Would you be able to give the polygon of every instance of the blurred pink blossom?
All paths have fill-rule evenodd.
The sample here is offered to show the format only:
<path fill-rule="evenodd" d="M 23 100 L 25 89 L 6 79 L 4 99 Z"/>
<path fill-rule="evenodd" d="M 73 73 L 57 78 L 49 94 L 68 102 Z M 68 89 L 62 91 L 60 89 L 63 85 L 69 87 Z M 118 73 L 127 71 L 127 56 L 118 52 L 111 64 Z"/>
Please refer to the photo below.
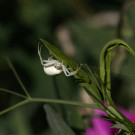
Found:
<path fill-rule="evenodd" d="M 85 134 L 86 135 L 115 135 L 118 131 L 118 129 L 111 128 L 112 124 L 111 122 L 104 119 L 100 117 L 93 117 L 91 120 L 92 126 L 91 128 L 87 128 Z M 128 112 L 128 111 L 123 109 L 119 107 L 119 109 L 131 122 L 135 122 L 135 112 L 133 113 Z M 100 115 L 103 116 L 107 116 L 105 112 L 98 110 L 94 110 L 94 114 Z"/>

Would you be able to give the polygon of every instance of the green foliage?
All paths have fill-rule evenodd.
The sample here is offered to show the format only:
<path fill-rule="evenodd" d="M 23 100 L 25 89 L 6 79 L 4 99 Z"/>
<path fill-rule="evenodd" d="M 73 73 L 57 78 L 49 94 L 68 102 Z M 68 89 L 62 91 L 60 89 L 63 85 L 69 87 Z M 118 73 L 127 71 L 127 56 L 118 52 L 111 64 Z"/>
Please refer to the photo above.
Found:
<path fill-rule="evenodd" d="M 23 92 L 24 90 L 25 95 L 15 92 L 6 89 L 0 88 L 0 91 L 7 93 L 12 94 L 19 97 L 23 98 L 23 100 L 9 107 L 4 109 L 5 110 L 0 111 L 0 115 L 4 115 L 3 114 L 15 109 L 16 108 L 21 106 L 27 103 L 34 102 L 39 102 L 56 103 L 72 105 L 88 107 L 95 109 L 99 109 L 99 107 L 98 106 L 93 104 L 93 105 L 83 103 L 79 102 L 64 100 L 51 99 L 43 98 L 35 98 L 31 97 L 28 91 L 25 87 L 23 83 L 20 78 L 11 62 L 10 62 L 8 58 L 7 61 L 15 76 L 18 82 L 22 88 Z M 74 126 L 72 127 L 82 129 L 84 128 L 82 120 L 77 110 L 75 109 L 70 110 L 70 109 L 68 110 L 65 106 L 64 110 L 65 108 L 67 115 L 66 113 L 67 117 L 69 117 L 67 120 L 69 122 L 70 126 Z M 25 128 L 24 125 L 21 125 L 16 132 L 21 132 L 19 131 L 23 129 L 21 128 Z M 78 121 L 76 122 L 74 122 L 70 117 L 75 117 L 74 118 L 74 120 Z M 69 113 L 72 113 L 72 115 L 68 116 L 67 114 Z M 19 124 L 18 125 L 19 127 Z"/>
<path fill-rule="evenodd" d="M 103 49 L 100 56 L 100 77 L 103 84 L 106 90 L 110 97 L 111 95 L 111 82 L 110 78 L 111 80 L 110 72 L 111 64 L 114 53 L 115 52 L 111 50 L 114 49 L 116 47 L 121 47 L 125 49 L 131 53 L 131 54 L 135 56 L 135 53 L 129 45 L 123 41 L 118 39 L 119 40 L 114 40 L 107 43 L 105 47 Z M 106 93 L 103 93 L 104 98 L 106 99 L 105 96 Z"/>
<path fill-rule="evenodd" d="M 111 63 L 112 59 L 112 55 L 113 56 L 111 51 L 114 47 L 118 46 L 123 48 L 127 50 L 132 54 L 135 55 L 135 53 L 126 43 L 121 40 L 114 40 L 107 43 L 107 44 L 103 49 L 100 56 L 100 78 L 101 84 L 98 84 L 98 80 L 95 79 L 97 79 L 94 75 L 93 73 L 88 66 L 86 66 L 88 70 L 92 76 L 94 80 L 93 82 L 90 78 L 89 78 L 87 74 L 80 69 L 79 70 L 74 76 L 75 79 L 80 80 L 82 81 L 78 83 L 85 88 L 85 89 L 92 98 L 95 101 L 96 105 L 90 105 L 72 101 L 63 100 L 40 98 L 35 98 L 31 97 L 28 91 L 25 87 L 17 73 L 11 62 L 7 59 L 8 63 L 14 74 L 26 96 L 22 95 L 22 94 L 5 89 L 1 88 L 2 91 L 5 92 L 24 98 L 24 100 L 0 112 L 1 115 L 7 112 L 25 104 L 31 102 L 42 102 L 57 103 L 75 105 L 84 106 L 92 108 L 100 109 L 106 112 L 111 119 L 115 122 L 118 123 L 113 127 L 121 128 L 125 130 L 130 133 L 133 134 L 133 130 L 135 127 L 115 106 L 111 97 L 110 76 L 110 72 L 106 71 L 111 69 L 110 68 Z M 78 68 L 77 64 L 58 49 L 46 41 L 42 39 L 41 40 L 51 53 L 58 61 L 62 63 L 72 71 L 76 70 Z M 60 134 L 65 132 L 65 124 L 62 124 L 64 127 L 61 129 L 61 122 L 60 118 L 56 116 L 55 112 L 46 106 L 45 109 L 47 113 L 49 123 L 54 132 L 55 129 L 59 129 L 61 130 L 55 133 Z M 77 120 L 79 124 L 75 127 L 82 128 L 83 128 L 81 124 L 82 123 L 81 119 L 76 111 L 74 109 L 73 114 L 77 116 Z M 107 107 L 104 106 L 103 101 L 104 99 L 107 103 Z M 71 121 L 71 125 L 75 125 Z M 103 94 L 103 99 L 101 98 L 102 96 Z M 60 126 L 58 127 L 56 128 L 56 126 Z M 101 91 L 102 95 L 100 93 Z M 59 122 L 60 122 L 60 123 L 56 123 Z M 73 131 L 68 131 L 71 132 Z"/>
<path fill-rule="evenodd" d="M 120 132 L 115 135 L 132 135 L 124 130 L 120 130 Z"/>
<path fill-rule="evenodd" d="M 103 47 L 105 43 L 113 39 L 116 35 L 117 24 L 109 25 L 105 19 L 101 19 L 101 24 L 105 21 L 107 25 L 96 27 L 91 22 L 93 21 L 93 17 L 99 19 L 97 13 L 107 12 L 111 9 L 119 12 L 121 5 L 126 1 L 117 0 L 105 1 L 95 0 L 94 3 L 91 1 L 68 1 L 64 0 L 60 2 L 53 0 L 52 1 L 46 0 L 42 0 L 34 1 L 36 0 L 27 1 L 21 0 L 9 1 L 1 0 L 1 6 L 0 11 L 1 16 L 0 27 L 0 55 L 5 55 L 10 58 L 18 72 L 20 77 L 28 90 L 30 95 L 34 97 L 57 99 L 76 100 L 78 95 L 79 87 L 77 87 L 73 78 L 68 78 L 63 75 L 55 77 L 59 90 L 55 87 L 53 78 L 44 74 L 37 55 L 37 42 L 38 37 L 44 38 L 57 46 L 62 45 L 57 37 L 57 30 L 61 25 L 67 28 L 71 33 L 72 39 L 76 52 L 73 57 L 79 63 L 87 63 L 88 65 L 95 75 L 94 71 L 100 69 L 97 63 L 99 59 L 100 51 Z M 0 134 L 16 134 L 21 135 L 23 129 L 25 135 L 27 131 L 27 134 L 50 135 L 52 134 L 48 128 L 46 121 L 42 112 L 42 105 L 38 104 L 28 104 L 28 105 L 17 108 L 18 112 L 14 111 L 5 114 L 0 117 L 1 124 L 0 125 Z M 135 98 L 135 74 L 134 65 L 135 67 L 134 59 L 131 55 L 127 55 L 125 52 L 119 53 L 116 52 L 118 57 L 123 55 L 128 57 L 121 62 L 119 68 L 119 72 L 115 73 L 117 66 L 117 58 L 115 59 L 111 69 L 107 72 L 109 78 L 109 71 L 113 75 L 111 81 L 113 85 L 111 93 L 116 104 L 126 108 L 131 106 Z M 27 98 L 15 78 L 13 74 L 9 69 L 9 67 L 0 56 L 0 85 L 1 89 L 0 96 L 0 110 L 7 109 L 5 108 L 14 109 L 10 106 L 18 107 L 20 100 Z M 132 45 L 134 47 L 135 43 L 134 22 L 135 13 L 134 15 L 135 3 L 132 1 L 128 8 L 123 20 L 124 26 L 122 33 L 128 44 Z M 73 107 L 65 105 L 64 106 L 53 104 L 53 106 L 56 110 L 67 122 L 70 126 L 74 125 L 74 127 L 81 127 L 82 123 L 78 123 L 73 121 L 81 118 L 82 116 L 76 115 L 78 110 Z M 89 94 L 98 95 L 99 87 L 95 86 L 97 90 L 93 91 L 94 87 L 91 83 L 87 86 L 84 86 Z M 98 105 L 81 104 L 82 106 L 100 109 Z M 47 60 L 48 56 L 48 51 L 44 50 L 44 55 Z M 108 52 L 108 56 L 105 60 L 111 59 L 111 52 Z M 86 85 L 82 80 L 78 80 L 81 85 Z M 112 63 L 108 63 L 107 68 Z M 50 102 L 50 100 L 46 100 L 45 102 Z M 58 100 L 54 100 L 54 102 L 59 102 Z M 126 132 L 122 130 L 121 134 Z M 107 94 L 108 98 L 111 94 Z M 111 101 L 111 98 L 106 101 Z M 100 85 L 104 83 L 101 81 Z M 111 85 L 108 82 L 107 85 Z M 76 66 L 75 69 L 70 70 L 76 70 Z M 59 92 L 59 97 L 57 92 Z"/>
<path fill-rule="evenodd" d="M 75 135 L 75 134 L 69 127 L 66 123 L 49 105 L 44 105 L 44 108 L 46 112 L 48 122 L 54 134 L 55 135 Z"/>
<path fill-rule="evenodd" d="M 116 124 L 115 124 L 110 128 L 115 128 L 129 132 L 129 131 L 124 124 L 118 123 Z"/>
<path fill-rule="evenodd" d="M 118 46 L 123 48 L 130 52 L 131 54 L 135 55 L 135 53 L 126 43 L 121 40 L 114 40 L 107 43 L 107 44 L 103 49 L 100 56 L 100 73 L 101 85 L 101 89 L 100 86 L 96 83 L 95 85 L 91 79 L 88 83 L 87 78 L 88 78 L 86 74 L 81 71 L 81 69 L 79 70 L 77 74 L 74 75 L 75 79 L 83 80 L 83 83 L 80 83 L 90 95 L 95 102 L 101 107 L 101 109 L 105 111 L 111 119 L 117 123 L 124 123 L 124 125 L 128 130 L 131 134 L 132 132 L 132 131 L 135 127 L 120 111 L 116 108 L 111 98 L 111 94 L 110 79 L 110 67 L 113 56 L 112 52 L 111 51 L 114 47 Z M 52 55 L 56 57 L 56 59 L 65 65 L 72 69 L 71 71 L 76 68 L 77 68 L 77 64 L 75 63 L 70 59 L 66 56 L 59 50 L 55 47 L 46 41 L 42 39 L 41 40 L 44 44 L 49 50 L 52 54 Z M 106 108 L 103 104 L 103 102 L 101 96 L 99 92 L 100 89 L 103 95 L 103 97 L 104 99 L 107 104 L 108 107 Z M 93 73 L 91 72 L 90 72 L 91 74 Z M 109 69 L 109 73 L 108 71 Z M 97 88 L 96 86 L 97 84 Z M 98 89 L 99 86 L 99 90 Z M 93 76 L 94 78 L 94 75 Z M 87 86 L 89 87 L 86 87 Z"/>
<path fill-rule="evenodd" d="M 110 82 L 110 73 L 106 72 L 106 70 L 110 70 L 110 66 L 112 59 L 112 55 L 110 52 L 114 47 L 118 46 L 122 47 L 127 50 L 132 54 L 135 55 L 135 52 L 124 42 L 120 40 L 115 40 L 110 42 L 104 47 L 102 53 L 101 51 L 100 64 L 100 78 L 101 83 L 99 86 L 98 82 L 89 68 L 90 67 L 87 67 L 95 82 L 95 84 L 87 75 L 87 74 L 80 69 L 79 70 L 74 76 L 75 79 L 83 80 L 82 81 L 78 83 L 85 88 L 85 89 L 96 103 L 96 105 L 89 105 L 77 102 L 62 100 L 36 98 L 31 97 L 28 91 L 25 87 L 10 61 L 7 59 L 9 65 L 15 75 L 15 76 L 23 90 L 26 96 L 23 95 L 9 90 L 3 89 L 1 89 L 2 91 L 7 92 L 13 94 L 17 96 L 20 96 L 26 100 L 24 100 L 0 112 L 0 114 L 6 113 L 7 112 L 27 103 L 32 102 L 41 102 L 58 103 L 76 105 L 82 106 L 81 105 L 104 110 L 113 121 L 117 123 L 114 127 L 120 128 L 121 123 L 123 123 L 123 127 L 125 126 L 126 131 L 127 131 L 132 134 L 134 133 L 132 132 L 135 127 L 120 111 L 116 108 L 112 100 L 110 95 L 111 91 Z M 46 41 L 41 39 L 41 40 L 51 53 L 55 56 L 58 61 L 69 67 L 71 71 L 73 71 L 77 68 L 78 68 L 77 64 L 58 49 Z M 48 116 L 48 120 L 53 131 L 56 129 L 59 129 L 60 125 L 61 121 L 59 117 L 56 117 L 56 114 L 51 110 L 47 107 L 46 109 Z M 102 92 L 104 100 L 106 101 L 107 105 L 107 107 L 104 106 L 101 96 L 100 92 Z M 62 131 L 62 134 L 66 131 L 61 129 L 60 131 L 56 132 L 56 134 L 60 134 Z M 82 124 L 81 120 L 77 119 L 81 122 L 77 122 Z M 75 112 L 73 113 L 77 115 L 77 112 L 73 111 Z M 110 92 L 108 95 L 108 88 Z M 60 122 L 59 124 L 54 122 Z M 57 124 L 59 127 L 56 128 Z M 62 127 L 65 129 L 66 126 Z M 78 117 L 76 118 L 79 118 L 79 114 Z"/>
<path fill-rule="evenodd" d="M 80 80 L 81 80 L 80 85 L 83 86 L 90 95 L 95 102 L 99 102 L 102 106 L 103 105 L 101 96 L 98 90 L 92 82 L 88 77 L 86 73 L 84 73 L 81 69 L 77 72 L 78 73 L 74 75 L 75 79 Z M 67 66 L 73 70 L 70 71 L 77 70 L 75 69 L 79 68 L 75 62 L 74 62 L 59 50 L 55 47 L 46 41 L 41 39 L 41 40 L 44 44 L 49 50 L 57 59 L 59 61 L 62 63 L 62 61 L 64 65 Z"/>

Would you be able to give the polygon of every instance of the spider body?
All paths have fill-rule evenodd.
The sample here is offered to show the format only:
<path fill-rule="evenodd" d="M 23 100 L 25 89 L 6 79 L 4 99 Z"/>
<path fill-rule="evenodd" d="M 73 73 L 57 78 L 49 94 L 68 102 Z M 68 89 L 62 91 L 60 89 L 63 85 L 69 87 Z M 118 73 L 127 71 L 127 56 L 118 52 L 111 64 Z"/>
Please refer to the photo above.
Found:
<path fill-rule="evenodd" d="M 41 56 L 41 47 L 38 46 L 38 54 L 42 65 L 45 73 L 48 75 L 52 75 L 51 76 L 60 74 L 61 72 L 62 74 L 62 70 L 66 76 L 70 76 L 74 75 L 78 72 L 79 68 L 75 71 L 71 72 L 69 70 L 64 64 L 58 61 L 53 59 L 52 57 L 48 58 L 48 60 L 43 60 Z"/>
<path fill-rule="evenodd" d="M 57 75 L 61 73 L 62 72 L 62 68 L 59 62 L 58 61 L 51 58 L 52 59 L 44 60 L 42 61 L 46 63 L 47 64 L 43 64 L 43 68 L 45 73 L 48 75 Z"/>

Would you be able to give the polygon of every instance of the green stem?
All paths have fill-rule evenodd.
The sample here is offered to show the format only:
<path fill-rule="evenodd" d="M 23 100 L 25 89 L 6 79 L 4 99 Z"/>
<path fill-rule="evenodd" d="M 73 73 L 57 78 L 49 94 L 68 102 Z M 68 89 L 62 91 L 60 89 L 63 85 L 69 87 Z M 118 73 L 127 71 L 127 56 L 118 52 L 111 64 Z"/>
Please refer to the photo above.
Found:
<path fill-rule="evenodd" d="M 94 104 L 88 104 L 80 102 L 73 101 L 63 100 L 53 99 L 39 98 L 27 98 L 27 99 L 20 102 L 4 110 L 0 112 L 0 116 L 1 115 L 14 109 L 23 105 L 27 103 L 34 102 L 39 102 L 50 103 L 54 103 L 65 104 L 79 106 L 90 108 L 94 109 L 98 109 L 101 110 L 99 106 Z"/>
<path fill-rule="evenodd" d="M 9 66 L 13 72 L 16 78 L 21 86 L 23 90 L 27 96 L 27 97 L 31 97 L 30 96 L 27 90 L 21 80 L 16 71 L 14 67 L 8 58 L 6 58 L 7 61 Z"/>
<path fill-rule="evenodd" d="M 119 112 L 119 115 L 123 118 L 122 122 L 120 118 L 119 121 L 117 118 L 117 122 L 118 121 L 126 126 L 128 130 L 132 133 L 134 128 L 135 128 L 134 124 L 128 119 L 127 118 L 124 114 L 120 112 L 118 108 L 116 106 L 112 99 L 107 93 L 106 91 L 106 98 L 108 99 L 109 103 L 117 112 L 118 114 Z"/>
<path fill-rule="evenodd" d="M 88 104 L 80 102 L 65 100 L 51 99 L 41 98 L 30 98 L 29 101 L 32 102 L 40 102 L 53 103 L 66 104 L 70 105 L 81 106 L 90 108 L 95 109 L 100 109 L 97 105 L 93 104 Z"/>
<path fill-rule="evenodd" d="M 65 104 L 69 105 L 80 106 L 94 109 L 98 109 L 101 110 L 101 109 L 98 105 L 92 104 L 88 104 L 80 102 L 65 100 L 51 99 L 41 98 L 28 98 L 24 100 L 6 109 L 0 112 L 0 116 L 1 115 L 10 111 L 23 105 L 27 103 L 33 102 L 37 102 L 52 103 Z M 107 108 L 104 106 L 104 109 L 108 110 L 110 113 L 114 115 L 113 112 L 112 112 Z"/>
<path fill-rule="evenodd" d="M 98 82 L 97 81 L 97 80 L 94 75 L 92 71 L 87 64 L 86 67 L 92 76 L 92 77 L 94 80 L 97 86 L 102 93 L 102 90 Z"/>
<path fill-rule="evenodd" d="M 28 97 L 26 96 L 25 96 L 19 93 L 15 92 L 12 91 L 7 89 L 1 88 L 0 87 L 0 91 L 1 91 L 15 95 L 26 99 Z"/>
<path fill-rule="evenodd" d="M 12 110 L 25 104 L 29 102 L 29 100 L 27 99 L 25 100 L 24 100 L 8 108 L 3 110 L 4 111 L 0 111 L 0 115 L 1 115 L 8 112 Z"/>

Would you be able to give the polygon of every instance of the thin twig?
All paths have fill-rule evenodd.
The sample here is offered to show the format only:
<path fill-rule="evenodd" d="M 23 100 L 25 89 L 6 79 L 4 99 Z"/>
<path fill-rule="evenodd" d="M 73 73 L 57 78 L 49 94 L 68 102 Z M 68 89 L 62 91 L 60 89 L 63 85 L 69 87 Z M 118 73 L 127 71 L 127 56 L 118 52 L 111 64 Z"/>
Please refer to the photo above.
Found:
<path fill-rule="evenodd" d="M 92 77 L 94 80 L 97 86 L 102 93 L 102 90 L 97 80 L 92 71 L 86 63 L 85 65 L 86 67 L 92 76 Z"/>
<path fill-rule="evenodd" d="M 6 59 L 8 63 L 9 66 L 13 72 L 16 78 L 23 90 L 27 96 L 27 97 L 31 97 L 30 96 L 27 90 L 21 80 L 14 67 L 8 58 L 6 56 Z"/>
<path fill-rule="evenodd" d="M 15 92 L 12 91 L 7 89 L 1 88 L 0 87 L 0 91 L 1 91 L 15 95 L 26 99 L 28 97 L 26 96 L 25 96 L 19 93 Z"/>
<path fill-rule="evenodd" d="M 75 101 L 63 100 L 53 99 L 39 98 L 28 98 L 24 100 L 8 108 L 3 110 L 4 111 L 0 111 L 0 115 L 1 115 L 10 111 L 23 105 L 27 103 L 33 102 L 37 102 L 44 103 L 42 102 L 47 103 L 54 103 L 63 104 L 72 105 L 85 107 L 94 109 L 98 109 L 101 110 L 101 109 L 98 105 L 92 104 L 88 104 L 80 102 Z"/>
<path fill-rule="evenodd" d="M 62 100 L 54 99 L 40 98 L 32 98 L 28 100 L 31 102 L 40 102 L 53 103 L 65 104 L 70 105 L 80 106 L 94 109 L 98 109 L 101 110 L 101 109 L 98 105 L 94 104 L 89 104 L 81 102 L 76 101 Z"/>
<path fill-rule="evenodd" d="M 4 111 L 0 111 L 0 115 L 1 115 L 8 112 L 12 110 L 25 104 L 29 102 L 29 100 L 27 99 L 25 100 L 24 100 L 8 108 L 3 110 Z"/>

